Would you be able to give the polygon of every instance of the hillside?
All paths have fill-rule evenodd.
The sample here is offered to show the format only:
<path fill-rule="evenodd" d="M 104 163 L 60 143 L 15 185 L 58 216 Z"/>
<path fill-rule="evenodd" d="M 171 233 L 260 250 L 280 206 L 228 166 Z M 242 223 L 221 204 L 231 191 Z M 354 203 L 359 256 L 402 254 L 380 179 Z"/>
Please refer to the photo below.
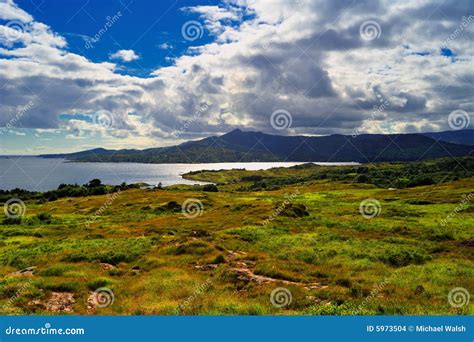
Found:
<path fill-rule="evenodd" d="M 236 170 L 196 173 L 193 177 L 218 181 L 217 191 L 208 191 L 202 186 L 177 186 L 149 189 L 123 189 L 116 193 L 42 200 L 19 193 L 15 196 L 24 200 L 27 209 L 21 217 L 13 219 L 0 212 L 0 274 L 2 278 L 0 297 L 0 314 L 163 315 L 448 315 L 468 315 L 473 313 L 473 302 L 458 308 L 450 305 L 446 295 L 455 286 L 471 289 L 473 231 L 474 227 L 473 205 L 469 200 L 474 190 L 474 177 L 469 177 L 437 184 L 395 189 L 377 187 L 377 178 L 398 170 L 409 175 L 446 179 L 447 161 L 432 161 L 405 165 L 377 164 L 360 168 L 368 178 L 360 180 L 350 166 L 320 166 L 308 164 L 290 168 L 279 168 L 263 171 Z M 273 289 L 284 286 L 293 300 L 284 307 L 274 307 L 269 299 Z M 96 306 L 91 299 L 95 291 L 106 288 L 114 300 L 113 305 Z M 366 300 L 374 291 L 374 284 L 382 284 L 371 300 Z M 460 169 L 471 166 L 471 160 L 461 161 Z"/>
<path fill-rule="evenodd" d="M 356 137 L 340 135 L 334 135 L 317 137 L 309 136 L 282 136 L 265 134 L 260 132 L 246 132 L 236 129 L 219 137 L 210 137 L 196 141 L 190 141 L 176 146 L 138 150 L 115 150 L 97 149 L 70 154 L 41 155 L 44 157 L 60 157 L 76 161 L 99 162 L 181 163 L 245 162 L 265 162 L 284 161 L 307 162 L 362 162 L 411 161 L 431 159 L 445 157 L 457 157 L 470 155 L 474 148 L 473 146 L 454 144 L 420 134 L 397 134 L 393 135 L 373 134 L 364 134 Z M 452 139 L 460 132 L 453 132 L 448 136 Z"/>

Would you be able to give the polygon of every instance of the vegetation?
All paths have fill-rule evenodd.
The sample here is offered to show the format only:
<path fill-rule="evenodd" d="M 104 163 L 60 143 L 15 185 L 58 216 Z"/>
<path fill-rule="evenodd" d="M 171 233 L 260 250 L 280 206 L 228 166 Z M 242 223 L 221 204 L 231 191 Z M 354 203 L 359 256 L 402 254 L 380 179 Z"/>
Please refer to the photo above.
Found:
<path fill-rule="evenodd" d="M 335 167 L 331 166 L 322 166 L 310 163 L 295 166 L 285 169 L 272 169 L 264 171 L 246 171 L 242 169 L 236 169 L 226 172 L 203 170 L 188 173 L 184 176 L 190 179 L 212 182 L 218 184 L 240 184 L 233 188 L 238 191 L 275 190 L 281 186 L 299 184 L 315 180 L 325 180 L 372 184 L 382 188 L 396 188 L 400 189 L 446 182 L 474 176 L 474 157 L 465 157 L 463 158 L 447 158 L 427 161 L 407 163 L 390 163 L 355 165 Z"/>
<path fill-rule="evenodd" d="M 47 195 L 20 191 L 2 192 L 1 202 L 15 195 L 25 201 L 27 211 L 19 221 L 1 215 L 0 246 L 0 309 L 2 314 L 200 314 L 262 315 L 267 314 L 341 315 L 360 314 L 473 314 L 473 302 L 460 307 L 451 306 L 447 300 L 450 289 L 461 287 L 472 293 L 474 220 L 472 198 L 474 183 L 472 157 L 453 160 L 439 160 L 408 164 L 398 163 L 337 167 L 306 165 L 262 171 L 239 170 L 192 172 L 185 177 L 216 183 L 219 191 L 204 190 L 202 186 L 179 185 L 161 188 L 111 187 L 95 181 L 82 186 L 62 186 L 55 192 L 57 199 L 49 202 Z M 104 286 L 114 293 L 114 304 L 101 308 L 90 304 L 91 293 Z M 292 302 L 279 309 L 270 303 L 270 293 L 277 287 L 285 287 L 291 292 Z M 368 198 L 380 203 L 380 210 L 371 219 L 360 214 L 360 203 Z M 71 312 L 49 306 L 53 294 L 58 298 L 72 296 Z M 183 204 L 190 199 L 201 203 L 200 212 L 196 216 L 184 215 Z"/>
<path fill-rule="evenodd" d="M 0 190 L 0 203 L 5 202 L 11 198 L 20 198 L 24 200 L 29 200 L 36 199 L 41 203 L 49 201 L 56 201 L 57 199 L 69 197 L 82 197 L 102 195 L 112 193 L 119 191 L 147 186 L 147 184 L 142 184 L 140 183 L 127 185 L 125 182 L 118 186 L 103 185 L 99 179 L 93 179 L 88 183 L 83 185 L 73 184 L 60 184 L 57 190 L 48 191 L 43 193 L 39 192 L 34 192 L 21 189 L 5 190 Z"/>

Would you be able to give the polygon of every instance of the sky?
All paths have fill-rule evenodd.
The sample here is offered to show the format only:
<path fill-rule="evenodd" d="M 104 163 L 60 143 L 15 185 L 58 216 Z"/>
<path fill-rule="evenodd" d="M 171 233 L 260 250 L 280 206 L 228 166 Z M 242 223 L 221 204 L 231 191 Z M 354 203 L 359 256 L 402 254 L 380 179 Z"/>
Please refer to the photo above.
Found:
<path fill-rule="evenodd" d="M 361 1 L 337 0 L 225 0 L 221 1 L 131 0 L 0 0 L 0 154 L 30 154 L 70 152 L 99 147 L 112 148 L 144 148 L 166 146 L 228 132 L 236 128 L 282 135 L 310 135 L 380 133 L 407 133 L 472 128 L 474 103 L 474 70 L 473 66 L 474 6 L 470 0 Z"/>

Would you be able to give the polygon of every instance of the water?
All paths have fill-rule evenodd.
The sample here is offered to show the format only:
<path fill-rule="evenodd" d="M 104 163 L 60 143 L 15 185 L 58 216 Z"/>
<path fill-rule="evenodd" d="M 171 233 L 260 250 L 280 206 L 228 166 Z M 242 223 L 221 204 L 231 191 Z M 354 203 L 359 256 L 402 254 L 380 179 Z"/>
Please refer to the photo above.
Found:
<path fill-rule="evenodd" d="M 201 182 L 185 180 L 181 177 L 183 173 L 200 170 L 240 169 L 255 170 L 267 169 L 275 167 L 288 167 L 303 163 L 293 162 L 223 163 L 189 164 L 153 164 L 131 163 L 73 163 L 67 162 L 63 159 L 50 159 L 34 157 L 12 157 L 8 158 L 0 158 L 0 189 L 7 190 L 18 188 L 34 191 L 46 191 L 56 189 L 61 183 L 72 184 L 84 184 L 97 177 L 105 184 L 117 185 L 127 181 L 128 184 L 142 182 L 155 185 L 160 182 L 164 185 L 183 184 L 201 184 Z M 323 165 L 349 165 L 355 163 L 317 163 Z"/>

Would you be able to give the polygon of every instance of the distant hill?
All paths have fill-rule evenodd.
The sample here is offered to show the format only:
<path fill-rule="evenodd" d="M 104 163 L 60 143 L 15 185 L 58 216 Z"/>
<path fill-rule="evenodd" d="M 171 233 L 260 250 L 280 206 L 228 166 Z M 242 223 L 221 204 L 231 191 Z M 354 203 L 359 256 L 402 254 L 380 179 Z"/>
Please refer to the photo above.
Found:
<path fill-rule="evenodd" d="M 470 140 L 466 136 L 473 133 L 471 129 L 468 134 L 461 133 L 462 138 L 456 138 L 457 133 L 465 131 L 418 134 L 363 134 L 356 137 L 340 135 L 334 135 L 317 137 L 309 136 L 287 136 L 271 135 L 258 132 L 246 132 L 236 129 L 219 137 L 210 137 L 196 141 L 190 141 L 176 146 L 138 150 L 115 150 L 97 149 L 70 154 L 52 155 L 42 155 L 42 157 L 60 157 L 76 161 L 101 162 L 184 163 L 241 162 L 270 162 L 275 161 L 324 162 L 371 162 L 394 161 L 411 161 L 454 156 L 468 156 L 473 152 L 474 147 L 470 146 L 443 141 L 443 135 L 450 139 L 457 139 Z M 432 138 L 430 134 L 439 134 Z"/>
<path fill-rule="evenodd" d="M 474 146 L 474 129 L 466 129 L 464 130 L 455 131 L 433 132 L 423 133 L 423 135 L 430 137 L 436 140 L 453 143 L 465 145 Z"/>

